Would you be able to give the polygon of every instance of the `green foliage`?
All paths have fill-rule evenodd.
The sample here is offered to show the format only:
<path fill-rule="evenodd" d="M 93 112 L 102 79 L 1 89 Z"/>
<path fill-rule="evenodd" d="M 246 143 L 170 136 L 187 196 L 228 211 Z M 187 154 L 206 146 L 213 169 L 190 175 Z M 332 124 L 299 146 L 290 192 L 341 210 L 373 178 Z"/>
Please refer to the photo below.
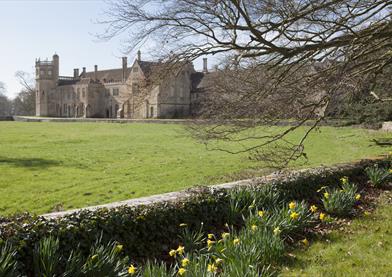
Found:
<path fill-rule="evenodd" d="M 121 252 L 123 246 L 113 242 L 106 244 L 101 244 L 101 240 L 98 240 L 93 247 L 85 263 L 81 269 L 81 276 L 90 277 L 106 277 L 125 276 L 129 276 L 125 268 L 128 263 L 129 263 L 128 258 L 121 258 Z"/>
<path fill-rule="evenodd" d="M 33 257 L 34 269 L 35 276 L 50 277 L 55 276 L 61 262 L 61 256 L 59 250 L 59 240 L 52 237 L 47 237 L 49 238 L 44 238 L 39 241 L 35 246 L 33 253 Z"/>
<path fill-rule="evenodd" d="M 243 217 L 248 215 L 253 212 L 264 209 L 269 209 L 273 207 L 280 206 L 283 200 L 280 192 L 275 186 L 267 185 L 262 186 L 252 186 L 244 188 L 239 187 L 235 189 L 230 192 L 230 201 L 229 224 L 238 224 Z"/>
<path fill-rule="evenodd" d="M 379 167 L 376 163 L 375 165 L 367 167 L 365 170 L 366 173 L 369 179 L 373 186 L 378 187 L 382 186 L 392 175 L 390 171 L 388 169 L 381 167 Z"/>
<path fill-rule="evenodd" d="M 13 277 L 18 276 L 18 266 L 16 258 L 17 252 L 9 243 L 6 243 L 2 245 L 0 243 L 0 276 L 5 277 Z"/>
<path fill-rule="evenodd" d="M 313 226 L 316 222 L 316 219 L 309 209 L 308 204 L 303 201 L 299 203 L 297 202 L 291 202 L 292 208 L 287 205 L 276 207 L 268 211 L 265 211 L 261 217 L 259 214 L 252 215 L 247 221 L 247 225 L 249 229 L 252 226 L 257 226 L 259 229 L 264 227 L 268 229 L 272 232 L 277 232 L 283 239 L 289 238 L 298 237 L 304 232 L 305 228 Z"/>
<path fill-rule="evenodd" d="M 323 194 L 322 203 L 323 201 L 324 208 L 329 214 L 341 217 L 349 216 L 353 212 L 353 208 L 356 202 L 359 200 L 360 196 L 357 192 L 358 188 L 355 184 L 349 182 L 347 177 L 343 177 L 342 180 L 341 188 L 335 189 L 330 189 L 326 188 Z"/>

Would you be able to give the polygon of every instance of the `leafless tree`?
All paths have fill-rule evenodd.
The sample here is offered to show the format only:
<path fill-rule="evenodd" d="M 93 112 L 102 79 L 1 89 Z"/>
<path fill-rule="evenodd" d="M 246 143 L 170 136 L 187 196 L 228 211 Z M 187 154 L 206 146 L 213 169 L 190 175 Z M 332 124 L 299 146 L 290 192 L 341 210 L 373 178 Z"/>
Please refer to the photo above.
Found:
<path fill-rule="evenodd" d="M 5 84 L 1 82 L 0 83 L 0 116 L 7 116 L 11 115 L 11 110 L 12 106 L 11 102 L 5 94 L 6 92 Z"/>
<path fill-rule="evenodd" d="M 325 110 L 335 97 L 351 97 L 359 92 L 372 91 L 378 77 L 392 61 L 392 39 L 391 0 L 178 0 L 118 0 L 112 2 L 106 20 L 101 20 L 107 27 L 101 38 L 108 39 L 126 32 L 129 37 L 128 49 L 133 49 L 148 41 L 154 41 L 159 47 L 156 53 L 167 63 L 190 61 L 205 55 L 219 55 L 223 61 L 208 88 L 200 115 L 210 120 L 210 124 L 200 124 L 191 128 L 196 137 L 217 147 L 222 148 L 220 141 L 235 142 L 237 146 L 225 150 L 236 153 L 250 150 L 255 158 L 272 161 L 281 156 L 287 161 L 303 156 L 303 144 L 310 131 L 316 128 L 323 119 Z M 288 139 L 288 134 L 310 121 L 311 125 L 297 141 Z M 265 125 L 275 125 L 284 119 L 294 119 L 295 124 L 285 128 L 254 128 Z"/>
<path fill-rule="evenodd" d="M 31 75 L 26 72 L 20 71 L 15 72 L 15 76 L 18 80 L 22 88 L 13 101 L 13 106 L 14 114 L 19 115 L 35 115 L 35 82 Z"/>

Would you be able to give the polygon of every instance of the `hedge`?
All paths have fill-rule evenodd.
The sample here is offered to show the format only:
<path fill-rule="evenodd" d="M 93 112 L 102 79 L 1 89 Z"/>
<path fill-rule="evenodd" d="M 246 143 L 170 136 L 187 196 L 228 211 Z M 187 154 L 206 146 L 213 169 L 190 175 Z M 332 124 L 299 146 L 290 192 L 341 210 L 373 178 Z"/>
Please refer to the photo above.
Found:
<path fill-rule="evenodd" d="M 7 240 L 18 249 L 18 261 L 25 266 L 24 270 L 32 276 L 28 271 L 32 262 L 32 253 L 34 246 L 40 239 L 50 236 L 58 237 L 60 241 L 60 248 L 66 254 L 70 253 L 74 248 L 79 247 L 86 255 L 97 238 L 102 236 L 102 242 L 116 241 L 124 246 L 124 254 L 135 260 L 141 261 L 150 258 L 164 257 L 170 248 L 177 245 L 181 223 L 186 223 L 190 229 L 199 229 L 202 222 L 206 231 L 212 231 L 222 228 L 230 217 L 230 194 L 229 190 L 217 187 L 200 188 L 190 193 L 188 197 L 179 201 L 159 203 L 134 207 L 124 206 L 111 209 L 104 208 L 92 211 L 84 210 L 56 219 L 50 219 L 39 216 L 24 214 L 6 218 L 0 218 L 0 243 Z M 374 163 L 386 163 L 387 159 L 381 160 L 365 161 L 360 163 L 329 168 L 322 168 L 286 174 L 270 181 L 269 185 L 281 193 L 286 200 L 306 200 L 314 201 L 317 197 L 317 190 L 322 186 L 333 186 L 339 183 L 339 178 L 347 175 L 350 179 L 363 178 L 364 168 Z M 252 185 L 256 188 L 261 186 L 256 182 Z"/>

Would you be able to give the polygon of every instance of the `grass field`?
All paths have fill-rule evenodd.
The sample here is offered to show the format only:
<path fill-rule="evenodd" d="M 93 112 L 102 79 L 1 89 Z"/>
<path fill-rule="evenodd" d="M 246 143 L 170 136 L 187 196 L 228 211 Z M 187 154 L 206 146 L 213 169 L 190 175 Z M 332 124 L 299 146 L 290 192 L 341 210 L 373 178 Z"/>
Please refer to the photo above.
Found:
<path fill-rule="evenodd" d="M 336 277 L 345 276 L 349 277 L 386 276 L 392 276 L 392 262 L 391 264 L 392 250 L 391 244 L 392 242 L 392 212 L 391 208 L 392 200 L 392 196 L 391 192 L 385 192 L 379 200 L 378 207 L 375 212 L 367 216 L 354 220 L 350 226 L 346 226 L 344 230 L 334 231 L 322 240 L 311 245 L 309 249 L 295 251 L 296 261 L 295 265 L 283 271 L 281 276 L 287 276 Z"/>
<path fill-rule="evenodd" d="M 69 209 L 178 190 L 201 184 L 212 184 L 243 177 L 249 174 L 255 174 L 256 170 L 266 165 L 248 159 L 247 154 L 236 155 L 215 151 L 207 151 L 203 145 L 197 143 L 188 136 L 182 125 L 158 124 L 118 124 L 96 123 L 40 123 L 0 122 L 0 214 L 4 215 L 24 211 L 43 213 L 51 211 L 57 206 Z M 376 146 L 369 140 L 376 137 L 387 137 L 388 133 L 381 133 L 359 129 L 322 127 L 320 131 L 312 134 L 306 143 L 306 150 L 309 160 L 294 162 L 291 167 L 307 167 L 348 161 L 387 152 L 389 149 Z M 300 130 L 290 135 L 290 139 L 298 140 L 304 130 Z"/>

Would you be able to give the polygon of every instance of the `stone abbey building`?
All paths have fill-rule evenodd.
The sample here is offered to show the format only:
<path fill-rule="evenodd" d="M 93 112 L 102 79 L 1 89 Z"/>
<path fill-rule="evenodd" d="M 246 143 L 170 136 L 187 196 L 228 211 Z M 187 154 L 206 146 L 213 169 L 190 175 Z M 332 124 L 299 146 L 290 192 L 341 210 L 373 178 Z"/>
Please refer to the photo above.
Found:
<path fill-rule="evenodd" d="M 79 69 L 75 69 L 72 77 L 59 76 L 59 57 L 56 53 L 51 61 L 37 60 L 35 65 L 36 69 L 36 115 L 47 117 L 79 117 L 102 118 L 129 118 L 133 119 L 154 118 L 181 118 L 190 116 L 201 91 L 200 85 L 205 77 L 209 75 L 207 71 L 207 59 L 204 59 L 204 72 L 196 72 L 191 63 L 186 64 L 176 71 L 167 74 L 159 79 L 159 83 L 153 80 L 153 70 L 162 63 L 157 62 L 143 61 L 139 50 L 137 58 L 129 68 L 126 56 L 122 58 L 122 67 L 117 69 L 103 70 L 98 70 L 98 66 L 94 66 L 94 71 L 87 72 L 85 67 L 80 73 Z"/>

